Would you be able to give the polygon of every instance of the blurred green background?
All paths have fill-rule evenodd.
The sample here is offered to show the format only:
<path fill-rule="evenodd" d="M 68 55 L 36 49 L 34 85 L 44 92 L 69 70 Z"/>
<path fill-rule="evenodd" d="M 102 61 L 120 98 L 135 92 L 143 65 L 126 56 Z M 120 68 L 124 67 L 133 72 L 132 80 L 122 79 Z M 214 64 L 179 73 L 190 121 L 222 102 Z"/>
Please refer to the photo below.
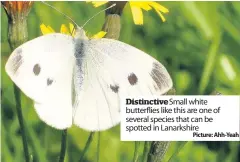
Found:
<path fill-rule="evenodd" d="M 148 53 L 156 58 L 165 65 L 173 79 L 177 94 L 191 95 L 194 94 L 209 94 L 213 91 L 216 90 L 226 95 L 240 95 L 240 55 L 239 51 L 240 41 L 240 2 L 159 2 L 163 5 L 168 8 L 170 12 L 164 15 L 167 21 L 163 23 L 155 11 L 144 12 L 144 22 L 143 26 L 138 26 L 133 23 L 132 15 L 129 4 L 126 5 L 121 18 L 122 26 L 120 40 L 136 47 Z M 2 7 L 1 10 L 1 59 L 2 86 L 1 115 L 1 154 L 3 162 L 20 162 L 24 161 L 24 157 L 20 130 L 15 107 L 15 103 L 12 82 L 6 74 L 4 68 L 7 59 L 10 53 L 10 49 L 7 40 L 7 17 Z M 23 95 L 21 100 L 23 109 L 23 114 L 27 129 L 27 135 L 30 151 L 33 161 L 38 161 L 43 162 L 47 161 L 52 162 L 58 161 L 61 141 L 61 132 L 50 127 L 40 121 L 33 107 L 32 101 Z M 172 162 L 235 162 L 240 161 L 240 146 L 239 142 L 186 142 L 172 142 L 164 159 L 166 162 L 173 154 Z M 101 132 L 100 141 L 100 162 L 129 162 L 132 160 L 134 151 L 134 142 L 120 142 L 120 128 L 117 126 L 107 131 Z M 41 35 L 40 24 L 50 25 L 55 31 L 59 32 L 61 24 L 67 24 L 71 22 L 62 15 L 49 7 L 39 2 L 35 2 L 28 18 L 28 22 L 29 40 Z M 83 2 L 48 2 L 75 20 L 80 25 L 87 21 L 91 16 L 105 7 L 94 8 L 92 4 Z M 73 126 L 68 132 L 66 162 L 75 162 L 80 158 L 89 133 Z M 87 24 L 85 28 L 89 33 L 94 34 L 101 30 L 104 20 L 104 13 L 102 13 Z M 85 157 L 85 162 L 96 161 L 97 155 L 98 134 L 95 134 L 89 149 Z M 141 142 L 141 149 L 143 149 L 143 142 Z M 179 150 L 178 154 L 175 153 Z"/>

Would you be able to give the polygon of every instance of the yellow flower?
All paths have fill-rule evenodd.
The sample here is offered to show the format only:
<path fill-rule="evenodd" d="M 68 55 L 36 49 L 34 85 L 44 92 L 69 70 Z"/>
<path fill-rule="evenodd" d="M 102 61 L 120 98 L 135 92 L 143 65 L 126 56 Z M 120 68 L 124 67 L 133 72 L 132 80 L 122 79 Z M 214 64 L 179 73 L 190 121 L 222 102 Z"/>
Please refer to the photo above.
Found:
<path fill-rule="evenodd" d="M 70 23 L 69 24 L 69 28 L 64 24 L 62 24 L 60 29 L 60 33 L 69 35 L 73 35 L 74 36 L 75 34 L 74 25 Z M 51 28 L 51 26 L 46 26 L 45 24 L 41 24 L 40 27 L 42 34 L 44 35 L 52 33 L 55 33 L 54 29 Z M 96 34 L 92 36 L 90 36 L 88 37 L 92 39 L 95 38 L 103 38 L 106 34 L 106 32 L 102 31 L 101 31 Z"/>
<path fill-rule="evenodd" d="M 55 33 L 55 31 L 49 26 L 44 25 L 46 24 L 41 24 L 40 27 L 42 34 L 44 35 L 52 33 Z"/>
<path fill-rule="evenodd" d="M 154 9 L 160 17 L 164 23 L 166 20 L 163 15 L 162 13 L 168 13 L 169 11 L 168 9 L 156 2 L 151 1 L 145 2 L 139 2 L 131 1 L 129 2 L 133 17 L 134 23 L 138 25 L 142 25 L 143 23 L 143 14 L 142 10 L 149 11 Z M 90 2 L 95 6 L 93 7 L 98 7 L 102 5 L 107 3 L 109 1 L 97 1 L 97 2 L 87 1 L 87 3 Z"/>

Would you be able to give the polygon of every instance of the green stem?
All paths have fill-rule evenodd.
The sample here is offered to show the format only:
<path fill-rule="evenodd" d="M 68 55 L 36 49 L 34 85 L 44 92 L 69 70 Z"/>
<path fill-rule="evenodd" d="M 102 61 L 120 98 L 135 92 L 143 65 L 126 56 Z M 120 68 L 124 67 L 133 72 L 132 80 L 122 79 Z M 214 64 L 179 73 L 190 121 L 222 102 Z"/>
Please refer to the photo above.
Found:
<path fill-rule="evenodd" d="M 169 146 L 170 142 L 168 141 L 155 141 L 153 142 L 152 142 L 150 150 L 148 156 L 148 160 L 146 161 L 151 162 L 160 162 L 162 161 L 167 150 Z"/>
<path fill-rule="evenodd" d="M 151 147 L 149 153 L 148 152 L 147 162 L 161 162 L 163 160 L 164 156 L 166 153 L 168 149 L 170 142 L 168 141 L 154 141 L 151 143 Z M 172 88 L 165 94 L 163 95 L 176 95 L 176 91 L 174 87 Z"/>
<path fill-rule="evenodd" d="M 14 92 L 16 103 L 16 109 L 19 122 L 22 137 L 22 141 L 23 145 L 25 158 L 26 162 L 30 162 L 29 152 L 28 147 L 27 140 L 26 136 L 24 123 L 23 118 L 21 104 L 21 98 L 20 91 L 16 85 L 14 83 Z"/>
<path fill-rule="evenodd" d="M 139 155 L 140 149 L 140 142 L 139 141 L 135 141 L 135 148 L 134 153 L 133 162 L 138 162 Z"/>
<path fill-rule="evenodd" d="M 66 148 L 67 144 L 67 129 L 66 129 L 62 131 L 62 136 L 61 145 L 61 149 L 59 158 L 59 162 L 64 162 L 64 161 L 66 150 L 67 146 Z"/>
<path fill-rule="evenodd" d="M 117 40 L 119 38 L 120 34 L 121 27 L 120 22 L 120 16 L 116 14 L 111 14 L 113 15 L 107 15 L 105 19 L 105 22 L 102 29 L 103 31 L 107 32 L 105 36 L 105 38 L 115 39 Z"/>
<path fill-rule="evenodd" d="M 121 22 L 120 20 L 122 12 L 126 4 L 126 2 L 122 1 L 123 2 L 114 1 L 110 1 L 107 7 L 108 7 L 115 3 L 116 5 L 116 6 L 108 10 L 106 10 L 106 13 L 104 25 L 103 24 L 102 30 L 107 32 L 105 36 L 105 38 L 115 39 L 117 40 L 119 38 L 120 34 L 121 26 Z"/>
<path fill-rule="evenodd" d="M 12 51 L 16 48 L 22 44 L 27 41 L 28 37 L 27 27 L 27 23 L 26 19 L 19 20 L 19 19 L 14 20 L 10 19 L 9 18 L 8 27 L 8 38 L 9 44 L 11 48 Z"/>
<path fill-rule="evenodd" d="M 26 29 L 27 23 L 25 19 L 21 20 L 17 20 L 9 19 L 8 28 L 8 39 L 11 50 L 12 51 L 21 44 L 27 40 L 27 27 Z M 26 134 L 22 112 L 21 101 L 21 96 L 19 88 L 14 84 L 13 88 L 14 88 L 15 101 L 16 105 L 16 109 L 19 123 L 22 137 L 22 140 L 25 158 L 26 162 L 30 162 L 30 159 L 28 147 Z"/>
<path fill-rule="evenodd" d="M 17 21 L 9 20 L 8 33 L 8 39 L 11 50 L 12 51 L 21 44 L 27 40 L 26 20 L 24 21 L 25 20 L 20 21 L 20 20 Z M 30 162 L 29 150 L 28 149 L 27 138 L 26 136 L 24 122 L 22 113 L 21 100 L 21 96 L 19 88 L 14 84 L 13 88 L 14 88 L 15 101 L 16 105 L 16 109 L 20 127 L 22 138 L 22 140 L 24 152 L 26 162 Z"/>
<path fill-rule="evenodd" d="M 152 142 L 146 141 L 145 140 L 144 146 L 143 155 L 142 162 L 147 162 L 148 154 L 150 149 L 151 143 Z"/>
<path fill-rule="evenodd" d="M 27 27 L 27 22 L 26 17 L 16 17 L 16 19 L 13 15 L 12 17 L 8 15 L 8 40 L 11 50 L 12 51 L 20 45 L 27 41 L 28 36 Z M 22 138 L 22 140 L 24 152 L 26 162 L 30 162 L 29 150 L 28 149 L 27 139 L 25 131 L 24 121 L 22 113 L 21 100 L 21 96 L 19 88 L 14 84 L 14 91 L 17 115 L 18 117 L 20 127 Z"/>
<path fill-rule="evenodd" d="M 84 156 L 88 150 L 89 147 L 91 143 L 93 138 L 94 132 L 91 132 L 89 136 L 83 151 L 80 159 L 79 162 L 83 162 L 84 160 Z"/>

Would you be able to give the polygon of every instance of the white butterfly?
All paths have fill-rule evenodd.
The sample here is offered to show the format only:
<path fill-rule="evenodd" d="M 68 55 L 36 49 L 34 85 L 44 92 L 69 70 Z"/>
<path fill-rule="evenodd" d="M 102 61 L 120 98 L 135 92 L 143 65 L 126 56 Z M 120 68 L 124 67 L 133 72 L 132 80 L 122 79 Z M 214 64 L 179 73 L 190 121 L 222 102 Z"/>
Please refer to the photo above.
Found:
<path fill-rule="evenodd" d="M 6 72 L 17 86 L 29 97 L 33 100 L 35 109 L 41 120 L 55 128 L 60 129 L 65 129 L 74 124 L 81 128 L 90 131 L 96 131 L 105 130 L 117 125 L 120 121 L 120 100 L 122 96 L 133 95 L 160 95 L 166 93 L 172 86 L 172 81 L 170 76 L 164 66 L 152 57 L 134 47 L 119 41 L 105 38 L 99 39 L 88 39 L 85 35 L 83 29 L 79 28 L 76 32 L 76 36 L 74 37 L 58 33 L 41 36 L 25 43 L 14 50 L 6 64 Z"/>

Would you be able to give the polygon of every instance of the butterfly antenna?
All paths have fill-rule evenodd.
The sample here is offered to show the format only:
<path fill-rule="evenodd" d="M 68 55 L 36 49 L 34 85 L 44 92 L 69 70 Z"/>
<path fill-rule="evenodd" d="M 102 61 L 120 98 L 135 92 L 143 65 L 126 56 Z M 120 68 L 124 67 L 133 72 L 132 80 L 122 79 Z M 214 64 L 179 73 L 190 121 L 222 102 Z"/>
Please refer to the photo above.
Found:
<path fill-rule="evenodd" d="M 108 7 L 103 10 L 100 11 L 94 15 L 84 23 L 81 27 L 83 30 L 83 28 L 88 22 L 101 13 L 115 6 L 116 6 L 116 4 L 112 4 L 112 5 Z"/>
<path fill-rule="evenodd" d="M 43 1 L 41 1 L 42 3 L 48 6 L 57 11 L 63 15 L 67 18 L 70 19 L 75 26 L 80 27 L 78 25 L 73 19 L 62 12 L 48 3 Z"/>

